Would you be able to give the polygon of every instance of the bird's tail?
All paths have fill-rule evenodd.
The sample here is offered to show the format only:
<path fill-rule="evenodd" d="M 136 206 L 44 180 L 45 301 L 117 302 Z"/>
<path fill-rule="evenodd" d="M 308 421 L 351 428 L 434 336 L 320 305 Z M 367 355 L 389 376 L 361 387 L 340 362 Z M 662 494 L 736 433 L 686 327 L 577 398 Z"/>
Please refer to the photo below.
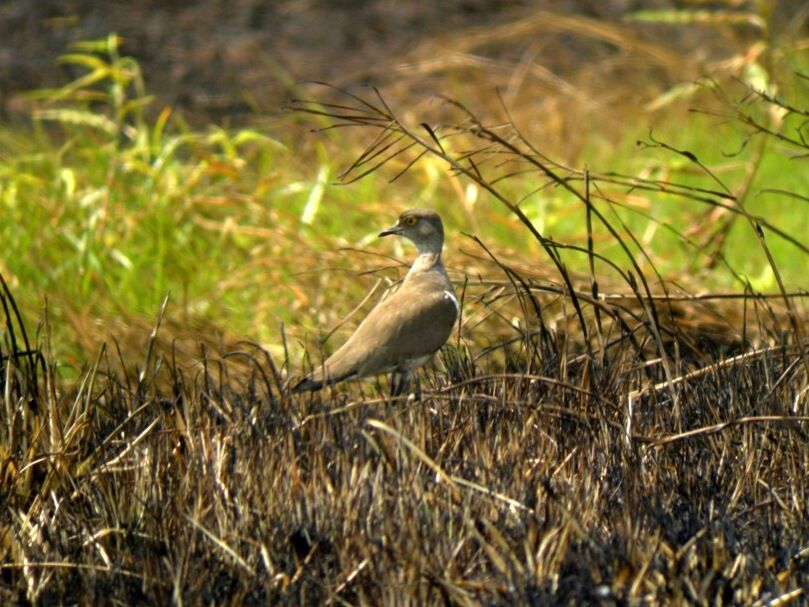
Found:
<path fill-rule="evenodd" d="M 299 393 L 307 391 L 315 391 L 321 389 L 323 386 L 323 381 L 314 379 L 310 377 L 306 377 L 297 382 L 291 389 L 291 393 Z"/>

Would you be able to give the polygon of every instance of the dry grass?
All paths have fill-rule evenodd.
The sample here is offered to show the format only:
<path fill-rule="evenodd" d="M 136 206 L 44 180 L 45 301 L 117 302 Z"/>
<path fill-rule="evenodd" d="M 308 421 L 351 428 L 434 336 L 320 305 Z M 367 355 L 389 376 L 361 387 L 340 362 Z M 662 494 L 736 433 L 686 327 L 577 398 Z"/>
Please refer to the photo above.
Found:
<path fill-rule="evenodd" d="M 388 400 L 383 389 L 363 384 L 298 400 L 281 390 L 281 374 L 267 355 L 254 347 L 225 360 L 202 360 L 196 374 L 179 370 L 149 342 L 140 374 L 123 375 L 105 351 L 76 388 L 65 392 L 53 382 L 52 361 L 26 343 L 9 291 L 4 293 L 7 325 L 3 355 L 1 574 L 3 603 L 208 604 L 626 604 L 766 604 L 775 598 L 801 600 L 809 580 L 807 502 L 807 380 L 792 340 L 682 373 L 668 384 L 658 360 L 641 359 L 629 340 L 621 340 L 603 360 L 574 356 L 562 333 L 535 333 L 473 359 L 465 349 L 447 348 L 440 364 L 422 377 L 423 401 Z"/>
<path fill-rule="evenodd" d="M 471 237 L 467 276 L 455 275 L 464 304 L 464 322 L 439 359 L 421 375 L 422 400 L 388 398 L 384 379 L 295 398 L 284 390 L 291 358 L 250 344 L 222 345 L 222 352 L 162 338 L 163 309 L 153 328 L 137 327 L 146 343 L 138 368 L 131 369 L 132 352 L 105 346 L 74 385 L 60 381 L 47 317 L 35 338 L 4 281 L 0 295 L 5 321 L 0 352 L 0 601 L 10 604 L 109 604 L 258 605 L 731 604 L 780 605 L 805 602 L 809 582 L 809 435 L 809 375 L 804 292 L 790 293 L 770 249 L 777 240 L 794 255 L 807 256 L 806 243 L 746 208 L 744 197 L 688 152 L 649 142 L 680 157 L 699 178 L 693 182 L 578 171 L 548 159 L 507 120 L 491 127 L 456 103 L 442 106 L 443 126 L 408 126 L 381 98 L 361 99 L 347 95 L 330 105 L 303 103 L 297 107 L 376 133 L 364 155 L 345 174 L 347 180 L 391 166 L 397 176 L 426 154 L 450 165 L 454 175 L 489 193 L 508 213 L 503 225 L 529 234 L 530 244 L 508 256 Z M 696 295 L 666 279 L 655 251 L 636 236 L 634 199 L 639 192 L 653 202 L 672 197 L 694 218 L 721 210 L 720 231 L 741 224 L 751 229 L 781 288 L 774 294 L 759 293 L 727 260 L 720 235 L 707 248 L 687 226 L 659 222 L 687 252 L 705 264 L 726 265 L 734 290 Z M 556 242 L 527 214 L 534 193 L 560 192 L 583 228 L 581 241 Z M 520 192 L 512 177 L 531 175 L 536 192 Z M 765 127 L 750 111 L 750 128 L 761 136 Z M 761 94 L 757 101 L 791 111 Z"/>
<path fill-rule="evenodd" d="M 0 429 L 0 595 L 5 603 L 48 604 L 428 604 L 731 604 L 780 605 L 805 601 L 809 578 L 809 504 L 807 431 L 809 400 L 802 295 L 745 293 L 692 297 L 659 278 L 653 261 L 635 256 L 630 231 L 602 212 L 613 200 L 606 188 L 656 188 L 722 207 L 762 227 L 765 218 L 751 218 L 727 191 L 577 174 L 521 147 L 528 141 L 487 128 L 471 114 L 448 133 L 487 142 L 483 149 L 452 152 L 430 127 L 423 138 L 397 120 L 381 101 L 350 108 L 352 120 L 383 129 L 362 161 L 375 157 L 386 134 L 442 158 L 502 202 L 534 236 L 556 269 L 541 275 L 523 260 L 502 259 L 476 240 L 480 264 L 489 263 L 489 278 L 470 278 L 463 286 L 466 322 L 436 363 L 422 374 L 422 400 L 387 398 L 384 384 L 355 384 L 298 399 L 283 389 L 288 362 L 250 344 L 223 356 L 201 350 L 192 369 L 177 363 L 172 343 L 160 343 L 161 312 L 137 370 L 128 370 L 118 354 L 104 348 L 74 388 L 57 382 L 46 323 L 36 341 L 26 333 L 11 292 L 3 283 L 2 422 Z M 590 243 L 578 248 L 543 237 L 502 188 L 515 164 L 527 167 L 584 205 Z M 599 220 L 627 255 L 630 271 L 599 253 L 591 241 Z M 567 249 L 589 260 L 590 270 L 577 275 L 564 261 Z M 502 177 L 484 174 L 488 156 Z M 604 295 L 607 286 L 625 291 L 621 296 Z M 491 345 L 469 347 L 468 335 Z"/>

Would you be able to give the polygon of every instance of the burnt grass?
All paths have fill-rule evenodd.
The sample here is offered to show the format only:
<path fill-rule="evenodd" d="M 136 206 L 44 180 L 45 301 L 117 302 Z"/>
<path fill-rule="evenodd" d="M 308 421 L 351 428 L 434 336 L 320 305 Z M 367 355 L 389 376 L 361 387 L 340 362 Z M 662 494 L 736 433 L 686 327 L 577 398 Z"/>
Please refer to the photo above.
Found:
<path fill-rule="evenodd" d="M 492 269 L 488 278 L 463 282 L 464 313 L 479 312 L 420 374 L 419 396 L 389 397 L 385 379 L 347 384 L 309 395 L 291 395 L 285 386 L 292 365 L 253 345 L 220 354 L 203 350 L 192 365 L 179 363 L 170 338 L 161 342 L 158 317 L 137 368 L 131 368 L 115 342 L 103 346 L 75 383 L 61 381 L 50 349 L 47 317 L 34 338 L 5 281 L 0 281 L 4 325 L 0 352 L 0 604 L 219 605 L 777 605 L 806 603 L 809 584 L 809 363 L 803 293 L 717 295 L 715 301 L 676 294 L 669 283 L 634 262 L 630 239 L 600 210 L 610 203 L 610 188 L 682 196 L 689 203 L 723 207 L 770 237 L 777 228 L 745 211 L 729 193 L 624 177 L 568 171 L 537 153 L 520 133 L 506 136 L 466 113 L 453 129 L 414 131 L 399 122 L 382 99 L 367 101 L 350 96 L 337 103 L 299 108 L 382 131 L 347 174 L 365 173 L 408 151 L 439 156 L 459 175 L 483 187 L 533 233 L 553 266 L 551 278 L 531 274 L 529 265 L 498 258 L 477 239 Z M 588 228 L 588 246 L 574 249 L 590 259 L 590 277 L 569 272 L 561 253 L 573 248 L 540 235 L 499 185 L 511 175 L 528 170 L 581 204 Z M 609 268 L 592 246 L 591 222 L 601 222 L 626 251 L 632 269 L 621 272 L 624 295 L 615 299 L 601 294 L 596 277 Z M 457 153 L 442 144 L 444 133 L 478 143 Z"/>
<path fill-rule="evenodd" d="M 218 359 L 202 357 L 195 371 L 182 370 L 150 339 L 141 369 L 126 374 L 105 348 L 75 386 L 60 386 L 44 344 L 32 344 L 7 287 L 2 298 L 6 317 L 2 356 L 0 587 L 3 604 L 375 605 L 380 604 L 502 605 L 763 604 L 778 597 L 805 600 L 801 589 L 809 587 L 809 538 L 806 416 L 807 382 L 799 351 L 787 336 L 778 344 L 749 349 L 739 358 L 721 354 L 699 367 L 683 359 L 669 383 L 660 367 L 624 340 L 601 355 L 571 357 L 569 339 L 548 329 L 526 334 L 475 359 L 466 348 L 449 345 L 420 378 L 421 398 L 388 398 L 384 382 L 351 384 L 309 396 L 290 396 L 269 354 L 253 347 Z"/>

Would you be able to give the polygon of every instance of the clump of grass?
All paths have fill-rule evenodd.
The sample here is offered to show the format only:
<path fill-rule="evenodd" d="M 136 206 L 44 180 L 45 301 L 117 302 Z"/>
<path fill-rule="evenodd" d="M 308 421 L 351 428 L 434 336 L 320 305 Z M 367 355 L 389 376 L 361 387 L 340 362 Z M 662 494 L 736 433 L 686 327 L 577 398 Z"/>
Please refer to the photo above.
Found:
<path fill-rule="evenodd" d="M 1 134 L 2 187 L 0 197 L 5 219 L 1 236 L 9 250 L 38 252 L 6 258 L 3 272 L 26 293 L 25 306 L 36 306 L 38 293 L 49 293 L 52 314 L 62 322 L 78 325 L 74 339 L 81 340 L 83 332 L 94 345 L 99 332 L 89 321 L 96 317 L 152 313 L 169 290 L 192 311 L 203 312 L 217 284 L 216 272 L 200 271 L 200 262 L 228 266 L 229 260 L 216 260 L 204 252 L 223 233 L 220 226 L 213 237 L 207 234 L 209 224 L 221 225 L 223 208 L 236 205 L 240 194 L 228 180 L 245 165 L 267 168 L 275 147 L 269 138 L 249 129 L 231 133 L 216 128 L 204 134 L 170 128 L 171 110 L 166 107 L 152 123 L 143 110 L 151 101 L 145 91 L 138 65 L 132 58 L 119 56 L 117 36 L 100 41 L 81 43 L 62 61 L 87 73 L 62 88 L 32 92 L 35 102 L 33 130 L 25 135 L 6 130 Z M 73 348 L 58 348 L 58 352 L 78 354 Z"/>

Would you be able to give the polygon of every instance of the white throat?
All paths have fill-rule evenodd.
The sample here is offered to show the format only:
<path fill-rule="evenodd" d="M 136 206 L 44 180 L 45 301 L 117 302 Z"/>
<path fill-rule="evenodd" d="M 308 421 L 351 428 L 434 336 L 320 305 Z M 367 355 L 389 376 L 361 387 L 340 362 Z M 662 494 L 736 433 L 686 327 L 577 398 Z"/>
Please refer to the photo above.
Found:
<path fill-rule="evenodd" d="M 441 263 L 441 247 L 440 243 L 437 248 L 433 245 L 421 244 L 421 246 L 417 245 L 418 254 L 409 271 L 408 274 L 414 274 L 430 270 L 435 266 Z"/>

